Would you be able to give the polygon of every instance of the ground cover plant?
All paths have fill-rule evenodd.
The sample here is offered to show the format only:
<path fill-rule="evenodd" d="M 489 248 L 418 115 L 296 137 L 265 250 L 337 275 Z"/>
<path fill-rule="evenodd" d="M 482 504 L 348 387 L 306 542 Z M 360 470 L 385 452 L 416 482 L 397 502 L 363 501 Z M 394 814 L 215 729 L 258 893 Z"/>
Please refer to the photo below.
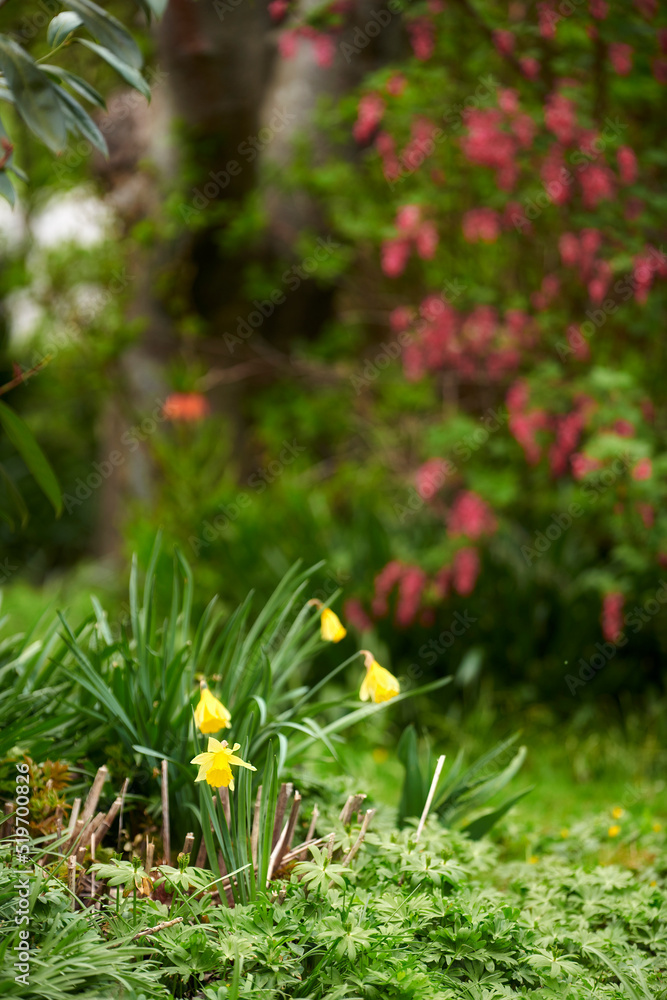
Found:
<path fill-rule="evenodd" d="M 660 998 L 666 995 L 667 950 L 664 887 L 667 870 L 664 830 L 654 818 L 606 814 L 590 817 L 573 828 L 565 841 L 558 833 L 542 841 L 540 854 L 514 861 L 488 841 L 474 842 L 429 820 L 418 843 L 414 829 L 392 832 L 390 815 L 367 835 L 355 862 L 346 866 L 336 859 L 357 836 L 358 828 L 335 820 L 334 861 L 318 848 L 252 902 L 231 907 L 216 904 L 204 887 L 213 883 L 213 873 L 182 863 L 179 870 L 158 865 L 150 872 L 156 889 L 133 904 L 131 892 L 87 915 L 71 909 L 72 899 L 61 879 L 37 867 L 30 874 L 30 911 L 35 961 L 29 990 L 14 985 L 11 950 L 17 931 L 5 937 L 2 989 L 14 996 L 203 997 L 207 1000 L 246 996 L 277 1000 L 290 996 L 320 1000 L 347 997 L 446 1000 L 529 996 L 539 998 Z M 5 926 L 11 921 L 17 879 L 26 875 L 10 863 L 4 844 L 0 897 Z M 99 878 L 112 884 L 109 865 L 99 865 Z"/>
<path fill-rule="evenodd" d="M 346 638 L 344 623 L 317 598 L 308 598 L 313 573 L 294 568 L 253 620 L 248 602 L 227 621 L 216 621 L 211 610 L 199 625 L 189 623 L 191 570 L 177 554 L 172 605 L 164 620 L 155 614 L 153 576 L 160 540 L 141 585 L 136 564 L 131 574 L 129 616 L 114 636 L 98 602 L 91 619 L 72 629 L 63 616 L 30 637 L 9 636 L 4 645 L 4 677 L 19 706 L 53 704 L 53 716 L 19 727 L 10 701 L 3 702 L 3 828 L 0 840 L 0 914 L 3 930 L 1 993 L 19 997 L 160 997 L 367 998 L 608 997 L 667 996 L 664 886 L 667 875 L 664 818 L 640 804 L 616 807 L 557 830 L 513 819 L 511 809 L 532 790 L 514 786 L 526 752 L 510 737 L 467 763 L 460 754 L 434 768 L 412 725 L 406 728 L 393 759 L 406 776 L 383 793 L 362 761 L 378 756 L 360 732 L 414 694 L 371 658 L 367 672 L 358 651 L 314 683 L 304 663 L 328 642 L 337 648 Z M 356 708 L 335 693 L 337 681 L 355 660 L 360 695 L 372 689 L 371 701 Z M 360 755 L 359 775 L 347 778 L 344 755 Z M 118 756 L 99 766 L 94 782 L 85 776 L 114 745 Z M 63 759 L 38 762 L 38 756 L 55 749 Z M 357 725 L 353 751 L 341 739 Z M 230 724 L 235 743 L 220 742 Z"/>

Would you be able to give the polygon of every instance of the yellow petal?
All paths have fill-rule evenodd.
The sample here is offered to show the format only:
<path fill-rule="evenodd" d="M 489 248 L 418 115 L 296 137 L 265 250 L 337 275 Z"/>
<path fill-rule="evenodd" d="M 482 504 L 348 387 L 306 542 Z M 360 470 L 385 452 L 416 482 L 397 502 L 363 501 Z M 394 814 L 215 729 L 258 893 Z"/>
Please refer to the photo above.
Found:
<path fill-rule="evenodd" d="M 204 766 L 208 766 L 211 762 L 213 758 L 214 754 L 207 752 L 202 752 L 190 761 L 190 763 Z"/>
<path fill-rule="evenodd" d="M 398 680 L 387 670 L 378 664 L 377 661 L 373 661 L 368 671 L 367 678 L 371 696 L 376 703 L 380 703 L 389 700 L 400 693 L 400 686 Z"/>
<path fill-rule="evenodd" d="M 337 615 L 330 608 L 325 608 L 321 614 L 321 636 L 323 640 L 336 643 L 342 640 L 348 634 Z"/>
<path fill-rule="evenodd" d="M 360 700 L 365 701 L 369 700 L 371 696 L 369 689 L 368 680 L 368 674 L 364 679 L 362 683 L 360 688 L 359 695 Z"/>
<path fill-rule="evenodd" d="M 201 696 L 194 714 L 195 722 L 198 728 L 205 734 L 218 731 L 223 728 L 229 728 L 231 721 L 231 716 L 227 709 L 212 693 L 202 681 Z"/>
<path fill-rule="evenodd" d="M 221 766 L 217 764 L 210 768 L 206 776 L 207 782 L 214 787 L 226 787 L 233 784 L 232 773 L 230 767 Z"/>
<path fill-rule="evenodd" d="M 208 742 L 208 751 L 212 753 L 218 753 L 224 750 L 227 746 L 226 741 L 221 742 L 216 739 L 212 737 L 209 737 Z"/>

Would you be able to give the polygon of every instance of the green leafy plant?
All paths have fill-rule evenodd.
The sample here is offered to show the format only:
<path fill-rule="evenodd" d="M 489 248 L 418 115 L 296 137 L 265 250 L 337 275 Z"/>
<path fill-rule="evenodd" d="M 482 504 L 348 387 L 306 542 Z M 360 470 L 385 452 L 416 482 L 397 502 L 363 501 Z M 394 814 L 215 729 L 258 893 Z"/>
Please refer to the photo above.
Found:
<path fill-rule="evenodd" d="M 137 43 L 119 20 L 90 0 L 71 0 L 67 9 L 53 17 L 47 28 L 48 53 L 36 60 L 20 44 L 7 34 L 0 34 L 0 100 L 11 105 L 31 132 L 54 153 L 58 154 L 66 148 L 68 134 L 81 137 L 103 153 L 108 152 L 104 136 L 91 116 L 83 109 L 79 97 L 97 107 L 105 108 L 104 99 L 86 80 L 66 69 L 47 62 L 52 56 L 76 42 L 95 54 L 114 69 L 126 83 L 149 98 L 150 90 L 140 71 L 144 59 Z M 25 180 L 25 176 L 13 161 L 14 147 L 0 122 L 0 142 L 4 154 L 0 160 L 0 195 L 14 205 L 15 194 L 9 173 Z M 137 6 L 148 16 L 162 14 L 166 5 L 165 0 L 137 0 Z M 96 42 L 79 35 L 81 28 L 92 36 Z"/>
<path fill-rule="evenodd" d="M 430 811 L 437 815 L 445 826 L 461 829 L 473 839 L 478 839 L 484 835 L 519 801 L 530 792 L 528 788 L 512 795 L 493 808 L 486 808 L 490 801 L 507 786 L 521 768 L 526 755 L 526 748 L 521 746 L 504 767 L 501 763 L 519 737 L 515 735 L 498 743 L 468 766 L 464 768 L 464 753 L 460 750 L 448 771 L 444 772 L 437 785 Z M 408 817 L 420 817 L 436 772 L 432 769 L 430 749 L 420 758 L 417 735 L 414 726 L 410 725 L 404 731 L 398 745 L 398 756 L 405 769 L 405 774 L 398 814 L 399 825 L 403 825 Z"/>
<path fill-rule="evenodd" d="M 194 726 L 193 709 L 199 694 L 199 680 L 203 678 L 231 713 L 231 735 L 258 769 L 254 784 L 274 782 L 286 768 L 295 768 L 315 742 L 320 742 L 335 756 L 340 733 L 404 699 L 445 685 L 447 677 L 399 695 L 387 703 L 358 706 L 346 694 L 327 695 L 327 684 L 360 657 L 355 651 L 315 684 L 307 681 L 311 659 L 322 646 L 318 614 L 307 604 L 309 583 L 316 566 L 304 571 L 297 564 L 289 571 L 252 621 L 252 595 L 226 619 L 213 597 L 197 624 L 192 622 L 193 573 L 180 551 L 175 553 L 171 603 L 167 614 L 160 613 L 156 593 L 156 567 L 161 544 L 158 536 L 140 593 L 138 568 L 135 560 L 130 578 L 129 617 L 119 628 L 120 636 L 115 638 L 102 606 L 93 598 L 94 615 L 75 631 L 62 616 L 63 650 L 53 657 L 56 678 L 75 682 L 76 714 L 81 723 L 81 749 L 103 764 L 112 746 L 128 771 L 150 782 L 155 761 L 167 760 L 171 809 L 179 836 L 185 835 L 192 810 L 198 815 L 192 758 L 206 743 Z M 239 815 L 249 812 L 251 789 L 245 772 L 238 780 Z"/>

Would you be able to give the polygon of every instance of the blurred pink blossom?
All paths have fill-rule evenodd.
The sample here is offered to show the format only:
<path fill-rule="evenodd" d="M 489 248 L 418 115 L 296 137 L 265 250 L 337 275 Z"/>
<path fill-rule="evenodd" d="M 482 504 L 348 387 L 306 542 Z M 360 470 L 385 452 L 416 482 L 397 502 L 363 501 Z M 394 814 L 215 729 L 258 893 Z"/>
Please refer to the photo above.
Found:
<path fill-rule="evenodd" d="M 363 632 L 371 629 L 373 624 L 371 619 L 366 613 L 360 601 L 355 598 L 347 600 L 344 604 L 343 610 L 344 618 L 354 627 L 359 631 Z"/>
<path fill-rule="evenodd" d="M 545 107 L 544 117 L 546 126 L 563 145 L 569 145 L 574 142 L 577 134 L 576 119 L 576 109 L 573 101 L 557 93 L 552 93 L 547 99 Z"/>
<path fill-rule="evenodd" d="M 583 167 L 579 172 L 579 178 L 582 190 L 582 195 L 584 206 L 589 209 L 595 209 L 600 201 L 613 199 L 615 192 L 614 179 L 612 173 L 606 165 L 593 163 Z"/>
<path fill-rule="evenodd" d="M 360 143 L 367 142 L 372 136 L 383 117 L 385 110 L 385 102 L 378 93 L 370 93 L 363 96 L 359 101 L 357 119 L 353 127 L 353 135 L 356 141 Z"/>
<path fill-rule="evenodd" d="M 618 42 L 620 43 L 610 43 L 609 48 L 609 57 L 614 70 L 619 75 L 626 76 L 632 71 L 632 58 L 634 50 L 632 46 L 626 43 Z"/>
<path fill-rule="evenodd" d="M 466 536 L 472 539 L 477 539 L 486 534 L 493 534 L 497 527 L 496 519 L 490 507 L 479 495 L 472 491 L 464 491 L 459 494 L 452 505 L 448 519 L 448 531 L 451 537 Z"/>
<path fill-rule="evenodd" d="M 410 253 L 410 243 L 408 239 L 400 238 L 387 239 L 383 242 L 381 250 L 382 254 L 382 270 L 389 277 L 397 277 L 401 275 L 405 269 Z"/>
<path fill-rule="evenodd" d="M 463 217 L 463 233 L 466 241 L 472 243 L 480 240 L 486 242 L 494 242 L 500 234 L 500 218 L 495 210 L 485 207 L 468 210 Z"/>
<path fill-rule="evenodd" d="M 615 641 L 622 629 L 624 621 L 623 615 L 624 599 L 624 595 L 619 592 L 611 592 L 604 595 L 602 608 L 601 621 L 604 639 L 608 641 Z"/>
<path fill-rule="evenodd" d="M 637 159 L 633 150 L 628 146 L 622 146 L 617 151 L 617 159 L 621 181 L 624 184 L 633 184 L 637 178 Z"/>
<path fill-rule="evenodd" d="M 651 458 L 642 458 L 637 462 L 632 471 L 632 478 L 636 481 L 644 481 L 650 479 L 653 473 Z"/>
<path fill-rule="evenodd" d="M 480 567 L 479 556 L 477 550 L 471 547 L 466 547 L 459 550 L 455 555 L 453 562 L 453 581 L 456 592 L 462 596 L 468 596 L 474 590 Z"/>
<path fill-rule="evenodd" d="M 412 20 L 407 23 L 407 29 L 414 55 L 419 61 L 427 61 L 433 54 L 435 47 L 435 28 L 433 23 L 428 17 L 419 17 Z"/>

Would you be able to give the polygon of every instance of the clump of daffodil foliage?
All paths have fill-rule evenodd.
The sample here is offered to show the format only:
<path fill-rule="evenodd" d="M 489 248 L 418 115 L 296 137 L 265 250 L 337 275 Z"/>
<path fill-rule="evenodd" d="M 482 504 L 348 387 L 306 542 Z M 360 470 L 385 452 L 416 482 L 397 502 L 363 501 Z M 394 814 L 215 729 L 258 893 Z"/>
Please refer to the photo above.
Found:
<path fill-rule="evenodd" d="M 414 826 L 397 832 L 381 813 L 350 865 L 338 860 L 358 836 L 358 825 L 343 826 L 332 812 L 325 820 L 336 835 L 334 860 L 328 862 L 326 848 L 318 847 L 249 903 L 230 908 L 216 899 L 214 873 L 194 868 L 186 855 L 180 858 L 178 870 L 162 864 L 152 874 L 162 893 L 151 897 L 126 891 L 138 874 L 128 861 L 98 866 L 98 878 L 121 889 L 102 902 L 100 911 L 72 912 L 64 883 L 45 867 L 18 871 L 6 856 L 0 868 L 0 919 L 8 928 L 13 920 L 15 891 L 19 878 L 29 880 L 34 971 L 29 989 L 14 986 L 10 934 L 0 977 L 0 993 L 59 1000 L 80 995 L 131 1000 L 171 997 L 212 1000 L 308 998 L 312 1000 L 481 1000 L 528 997 L 538 1000 L 641 1000 L 665 997 L 667 853 L 663 823 L 654 817 L 617 810 L 536 838 L 516 825 L 504 827 L 497 842 L 474 841 L 429 819 L 418 842 Z M 177 920 L 151 935 L 136 937 L 139 932 Z"/>

